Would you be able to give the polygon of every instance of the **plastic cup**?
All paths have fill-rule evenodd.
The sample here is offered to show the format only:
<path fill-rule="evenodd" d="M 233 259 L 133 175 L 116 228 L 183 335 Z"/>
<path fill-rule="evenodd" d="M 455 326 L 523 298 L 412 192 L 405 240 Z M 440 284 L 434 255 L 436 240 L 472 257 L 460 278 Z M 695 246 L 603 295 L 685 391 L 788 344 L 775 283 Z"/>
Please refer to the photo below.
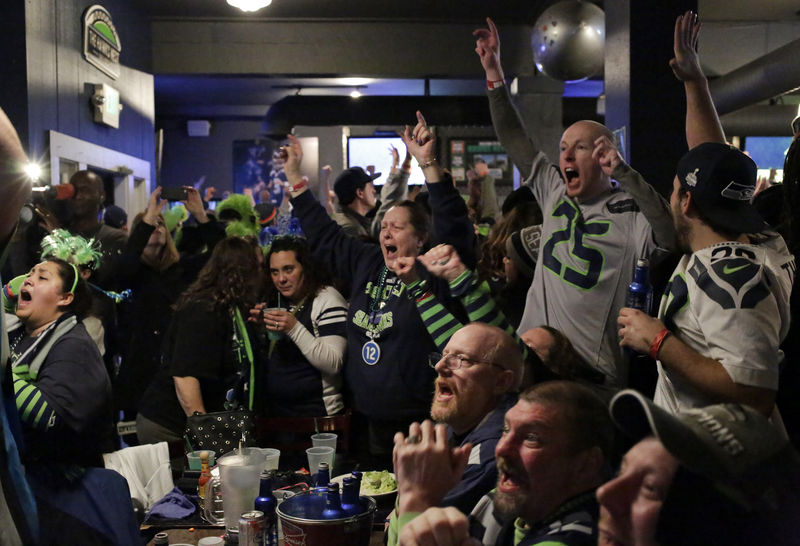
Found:
<path fill-rule="evenodd" d="M 331 469 L 333 465 L 334 448 L 327 446 L 310 447 L 306 450 L 309 466 L 309 470 L 312 476 L 316 475 L 318 472 L 319 466 L 321 462 L 327 462 Z"/>
<path fill-rule="evenodd" d="M 201 470 L 201 458 L 200 456 L 201 450 L 186 453 L 188 464 L 190 470 Z M 211 450 L 206 450 L 209 454 L 209 467 L 214 466 L 215 462 L 215 451 Z"/>
<path fill-rule="evenodd" d="M 264 470 L 278 470 L 279 464 L 280 454 L 281 454 L 280 450 L 273 448 L 261 448 L 261 452 L 265 455 L 265 459 Z"/>
<path fill-rule="evenodd" d="M 268 340 L 278 341 L 284 337 L 284 332 L 267 329 Z M 275 307 L 273 308 L 266 308 L 263 310 L 264 314 L 273 311 L 282 311 L 282 308 Z"/>
<path fill-rule="evenodd" d="M 311 437 L 313 447 L 332 447 L 334 450 L 334 454 L 333 459 L 330 465 L 331 472 L 333 471 L 333 467 L 335 463 L 335 457 L 337 446 L 338 435 L 334 433 L 318 433 L 311 435 Z M 331 473 L 331 477 L 333 477 L 334 473 Z"/>
<path fill-rule="evenodd" d="M 337 447 L 337 441 L 338 435 L 335 433 L 317 433 L 312 435 L 311 434 L 312 445 L 315 447 L 325 446 L 334 448 L 335 451 Z"/>

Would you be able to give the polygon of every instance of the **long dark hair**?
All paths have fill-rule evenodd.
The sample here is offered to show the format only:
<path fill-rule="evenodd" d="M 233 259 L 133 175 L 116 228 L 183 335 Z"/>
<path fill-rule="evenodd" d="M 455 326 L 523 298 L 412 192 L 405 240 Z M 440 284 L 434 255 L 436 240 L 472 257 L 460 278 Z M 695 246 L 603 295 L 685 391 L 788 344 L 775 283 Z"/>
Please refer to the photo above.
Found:
<path fill-rule="evenodd" d="M 269 271 L 272 254 L 284 251 L 293 252 L 297 261 L 303 267 L 303 282 L 299 293 L 295 297 L 297 303 L 304 298 L 314 298 L 322 288 L 331 284 L 330 275 L 311 255 L 310 248 L 306 240 L 298 237 L 290 236 L 279 236 L 274 239 L 266 258 L 266 266 Z M 275 302 L 278 292 L 273 282 L 268 282 L 266 290 L 270 302 Z"/>
<path fill-rule="evenodd" d="M 69 293 L 74 283 L 76 289 L 72 290 L 73 296 L 71 303 L 62 307 L 67 312 L 73 312 L 80 319 L 85 318 L 92 306 L 92 300 L 90 291 L 87 284 L 78 273 L 78 268 L 60 258 L 50 257 L 45 261 L 53 263 L 57 266 L 57 271 L 62 283 L 62 293 Z"/>
<path fill-rule="evenodd" d="M 191 302 L 200 301 L 206 302 L 216 311 L 234 306 L 244 309 L 257 301 L 260 295 L 262 276 L 258 273 L 263 270 L 263 265 L 258 262 L 257 253 L 261 251 L 254 238 L 233 236 L 225 239 L 216 245 L 207 263 L 201 270 L 197 278 L 179 298 L 173 308 L 178 309 Z"/>

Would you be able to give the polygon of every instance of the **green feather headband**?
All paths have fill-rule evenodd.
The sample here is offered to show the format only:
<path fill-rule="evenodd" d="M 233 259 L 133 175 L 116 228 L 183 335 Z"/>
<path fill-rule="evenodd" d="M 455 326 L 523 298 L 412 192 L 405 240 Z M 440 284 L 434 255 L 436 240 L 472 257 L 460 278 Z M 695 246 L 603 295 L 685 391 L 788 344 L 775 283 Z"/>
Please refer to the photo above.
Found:
<path fill-rule="evenodd" d="M 83 266 L 95 269 L 99 267 L 102 256 L 100 249 L 100 242 L 93 238 L 87 241 L 84 237 L 70 234 L 67 230 L 56 229 L 43 239 L 41 245 L 41 258 L 46 259 L 50 257 L 61 259 L 75 266 Z"/>

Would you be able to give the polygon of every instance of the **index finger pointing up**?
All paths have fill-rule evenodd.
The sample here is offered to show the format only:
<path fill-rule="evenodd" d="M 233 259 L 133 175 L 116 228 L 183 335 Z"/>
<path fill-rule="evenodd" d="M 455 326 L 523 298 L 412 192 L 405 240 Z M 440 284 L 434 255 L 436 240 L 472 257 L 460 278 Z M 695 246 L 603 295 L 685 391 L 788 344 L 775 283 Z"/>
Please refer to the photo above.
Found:
<path fill-rule="evenodd" d="M 427 123 L 423 115 L 420 111 L 417 111 L 416 114 L 418 122 L 424 126 L 427 126 Z"/>

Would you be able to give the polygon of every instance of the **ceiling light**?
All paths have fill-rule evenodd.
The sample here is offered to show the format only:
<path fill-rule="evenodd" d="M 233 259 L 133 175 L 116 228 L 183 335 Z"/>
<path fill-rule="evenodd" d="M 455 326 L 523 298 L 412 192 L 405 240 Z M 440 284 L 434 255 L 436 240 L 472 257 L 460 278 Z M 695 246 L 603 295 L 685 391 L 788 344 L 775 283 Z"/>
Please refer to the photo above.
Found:
<path fill-rule="evenodd" d="M 372 83 L 373 79 L 372 78 L 354 77 L 345 77 L 343 78 L 339 78 L 335 80 L 339 85 L 348 86 L 358 86 L 356 87 L 364 86 L 367 84 Z"/>
<path fill-rule="evenodd" d="M 362 95 L 362 93 L 356 88 L 350 93 L 350 97 L 354 99 L 357 99 L 361 97 Z"/>
<path fill-rule="evenodd" d="M 246 12 L 252 12 L 257 11 L 271 4 L 272 0 L 227 0 L 228 4 Z"/>

